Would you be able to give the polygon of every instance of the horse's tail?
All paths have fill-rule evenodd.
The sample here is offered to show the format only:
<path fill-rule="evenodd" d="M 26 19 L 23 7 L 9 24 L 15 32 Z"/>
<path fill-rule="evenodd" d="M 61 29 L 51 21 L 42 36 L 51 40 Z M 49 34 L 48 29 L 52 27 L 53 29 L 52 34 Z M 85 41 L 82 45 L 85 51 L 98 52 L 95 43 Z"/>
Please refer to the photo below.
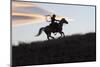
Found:
<path fill-rule="evenodd" d="M 42 32 L 44 29 L 44 27 L 40 28 L 40 29 L 37 35 L 35 36 L 39 36 Z"/>

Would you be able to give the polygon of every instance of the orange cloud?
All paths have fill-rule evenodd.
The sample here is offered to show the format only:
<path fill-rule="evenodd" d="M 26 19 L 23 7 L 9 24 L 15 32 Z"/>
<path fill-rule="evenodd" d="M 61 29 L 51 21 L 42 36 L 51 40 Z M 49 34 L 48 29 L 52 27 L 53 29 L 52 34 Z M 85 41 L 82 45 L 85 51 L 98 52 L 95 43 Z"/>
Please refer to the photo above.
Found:
<path fill-rule="evenodd" d="M 13 17 L 14 16 L 22 17 L 23 18 L 22 19 L 13 20 L 12 18 L 12 20 L 13 24 L 12 22 L 13 28 L 15 26 L 28 24 L 35 23 L 42 21 L 45 21 L 45 17 L 43 15 L 35 14 L 23 13 L 12 13 Z M 23 17 L 30 17 L 26 19 L 24 19 Z"/>
<path fill-rule="evenodd" d="M 13 17 L 14 15 L 17 16 L 27 16 L 32 17 L 41 18 L 41 19 L 45 17 L 43 16 L 38 14 L 26 13 L 12 13 Z"/>

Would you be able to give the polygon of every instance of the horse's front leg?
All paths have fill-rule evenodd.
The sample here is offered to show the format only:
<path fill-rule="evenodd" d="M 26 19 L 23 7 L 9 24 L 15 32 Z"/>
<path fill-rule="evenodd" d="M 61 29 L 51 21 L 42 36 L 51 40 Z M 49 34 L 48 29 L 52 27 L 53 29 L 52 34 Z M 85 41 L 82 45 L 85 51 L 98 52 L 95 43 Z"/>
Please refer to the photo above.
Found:
<path fill-rule="evenodd" d="M 61 36 L 60 35 L 59 40 L 62 36 L 62 33 L 60 32 L 59 32 Z"/>
<path fill-rule="evenodd" d="M 63 37 L 65 37 L 64 31 L 63 33 L 62 31 Z"/>
<path fill-rule="evenodd" d="M 64 32 L 59 32 L 61 36 L 58 38 L 64 37 L 65 37 L 65 36 Z"/>

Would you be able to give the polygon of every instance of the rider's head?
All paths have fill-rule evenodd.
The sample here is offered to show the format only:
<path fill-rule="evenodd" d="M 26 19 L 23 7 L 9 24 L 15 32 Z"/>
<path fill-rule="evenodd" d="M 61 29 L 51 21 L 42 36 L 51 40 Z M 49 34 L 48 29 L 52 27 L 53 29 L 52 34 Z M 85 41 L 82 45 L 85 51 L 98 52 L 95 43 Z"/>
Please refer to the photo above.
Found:
<path fill-rule="evenodd" d="M 55 13 L 54 15 L 53 13 L 53 17 L 56 17 Z"/>

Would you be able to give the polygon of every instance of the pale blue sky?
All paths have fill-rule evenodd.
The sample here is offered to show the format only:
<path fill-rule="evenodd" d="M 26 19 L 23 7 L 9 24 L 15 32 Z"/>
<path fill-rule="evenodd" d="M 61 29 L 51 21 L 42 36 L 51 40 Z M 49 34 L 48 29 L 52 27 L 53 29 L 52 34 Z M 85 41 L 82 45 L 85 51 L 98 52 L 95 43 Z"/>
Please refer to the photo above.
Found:
<path fill-rule="evenodd" d="M 63 28 L 63 33 L 64 31 L 65 35 L 79 34 L 83 33 L 82 34 L 90 32 L 95 32 L 95 7 L 93 6 L 87 6 L 71 5 L 66 5 L 56 4 L 52 4 L 38 3 L 41 7 L 58 15 L 72 18 L 73 20 L 74 21 L 69 21 L 69 24 L 66 25 L 66 23 Z M 45 33 L 43 32 L 39 37 L 35 37 L 35 36 L 38 32 L 41 27 L 44 27 L 48 25 L 50 23 L 46 22 L 42 22 L 44 23 L 38 23 L 30 24 L 22 26 L 20 26 L 12 28 L 12 40 L 13 44 L 17 44 L 19 42 L 27 42 L 38 41 L 45 40 L 47 39 Z M 59 35 L 58 33 L 57 36 L 54 37 L 60 36 Z"/>

